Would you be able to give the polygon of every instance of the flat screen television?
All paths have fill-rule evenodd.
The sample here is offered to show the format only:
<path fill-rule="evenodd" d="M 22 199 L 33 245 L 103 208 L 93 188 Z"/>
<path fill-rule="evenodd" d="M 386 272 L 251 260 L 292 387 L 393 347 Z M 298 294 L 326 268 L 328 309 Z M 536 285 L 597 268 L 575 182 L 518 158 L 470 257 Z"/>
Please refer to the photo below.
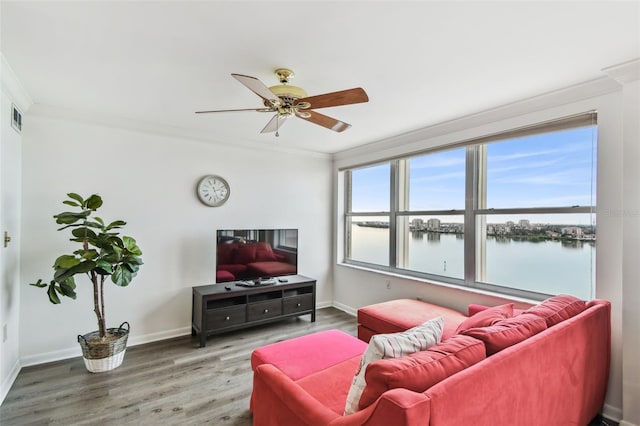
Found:
<path fill-rule="evenodd" d="M 227 229 L 217 231 L 216 282 L 243 281 L 249 281 L 297 274 L 298 246 L 298 229 Z"/>

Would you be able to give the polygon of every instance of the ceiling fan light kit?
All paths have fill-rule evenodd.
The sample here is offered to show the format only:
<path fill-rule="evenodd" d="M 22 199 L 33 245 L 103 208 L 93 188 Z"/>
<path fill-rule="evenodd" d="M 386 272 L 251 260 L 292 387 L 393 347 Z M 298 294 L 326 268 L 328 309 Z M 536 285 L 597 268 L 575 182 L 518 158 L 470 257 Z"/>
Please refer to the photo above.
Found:
<path fill-rule="evenodd" d="M 258 108 L 223 110 L 197 111 L 196 114 L 221 112 L 244 111 L 273 112 L 276 113 L 260 133 L 268 133 L 275 132 L 275 136 L 279 136 L 278 130 L 287 118 L 294 116 L 337 132 L 341 132 L 347 129 L 352 125 L 314 111 L 314 109 L 368 102 L 368 96 L 362 88 L 356 88 L 313 96 L 309 97 L 304 89 L 288 84 L 294 76 L 293 71 L 283 68 L 275 70 L 275 75 L 282 84 L 268 87 L 257 78 L 239 74 L 230 74 L 246 87 L 263 99 L 264 108 Z"/>

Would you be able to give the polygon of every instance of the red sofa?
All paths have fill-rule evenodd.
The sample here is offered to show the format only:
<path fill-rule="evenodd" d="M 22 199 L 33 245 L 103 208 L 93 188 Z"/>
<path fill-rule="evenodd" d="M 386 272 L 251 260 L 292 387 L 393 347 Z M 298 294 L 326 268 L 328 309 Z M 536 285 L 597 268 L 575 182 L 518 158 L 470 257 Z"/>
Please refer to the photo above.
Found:
<path fill-rule="evenodd" d="M 424 351 L 407 357 L 375 361 L 366 368 L 367 387 L 377 384 L 380 396 L 353 414 L 343 415 L 346 397 L 362 353 L 367 345 L 361 340 L 337 331 L 323 332 L 265 346 L 254 351 L 252 358 L 254 378 L 251 406 L 255 426 L 348 425 L 404 425 L 459 426 L 531 425 L 584 426 L 602 409 L 607 386 L 610 360 L 610 303 L 601 299 L 582 303 L 579 309 L 572 310 L 554 302 L 553 298 L 512 317 L 496 320 L 488 326 L 465 329 L 462 323 L 475 320 L 484 308 L 472 308 L 477 314 L 471 317 L 450 315 L 449 320 L 462 328 L 461 333 L 444 335 L 441 343 Z M 421 377 L 426 374 L 420 361 L 439 358 L 453 362 L 440 364 L 429 373 L 439 377 Z M 518 342 L 514 337 L 525 329 L 532 335 Z M 470 359 L 471 351 L 476 359 L 466 367 L 459 360 Z M 416 381 L 430 384 L 424 389 L 415 389 Z M 467 347 L 454 356 L 448 356 L 461 345 Z M 403 318 L 402 310 L 396 310 L 397 318 Z M 453 328 L 445 323 L 445 330 Z M 453 372 L 445 373 L 453 365 Z M 410 365 L 413 370 L 402 370 Z M 495 345 L 500 341 L 504 348 Z"/>
<path fill-rule="evenodd" d="M 222 282 L 254 278 L 288 275 L 296 274 L 296 267 L 295 263 L 289 263 L 285 255 L 274 250 L 268 242 L 254 242 L 242 243 L 235 242 L 219 244 L 217 248 L 217 259 L 216 282 Z"/>

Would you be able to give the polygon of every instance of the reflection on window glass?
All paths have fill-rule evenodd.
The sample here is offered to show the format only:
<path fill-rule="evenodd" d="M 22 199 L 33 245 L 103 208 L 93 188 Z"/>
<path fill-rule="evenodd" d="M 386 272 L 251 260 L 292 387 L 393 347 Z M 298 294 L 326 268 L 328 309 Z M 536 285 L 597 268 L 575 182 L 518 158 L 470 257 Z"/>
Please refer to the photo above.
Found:
<path fill-rule="evenodd" d="M 400 251 L 399 256 L 403 263 L 400 267 L 413 271 L 460 279 L 464 278 L 464 221 L 461 215 L 439 217 L 431 216 L 411 216 L 406 227 L 399 229 L 400 238 L 406 238 L 406 243 L 399 245 L 404 248 L 405 252 Z"/>
<path fill-rule="evenodd" d="M 457 149 L 413 157 L 408 160 L 409 166 L 409 210 L 415 211 L 461 209 L 465 209 L 465 148 Z"/>
<path fill-rule="evenodd" d="M 479 280 L 491 284 L 511 287 L 543 294 L 570 294 L 585 299 L 590 299 L 595 279 L 595 226 L 591 222 L 591 214 L 562 214 L 530 215 L 522 214 L 505 216 L 479 216 L 478 220 L 481 224 L 479 242 L 484 253 L 484 262 L 479 263 Z"/>
<path fill-rule="evenodd" d="M 388 212 L 390 209 L 390 162 L 385 164 L 358 169 L 352 170 L 351 174 L 352 188 L 351 195 L 352 199 L 352 203 L 351 207 L 353 212 Z"/>
<path fill-rule="evenodd" d="M 357 261 L 370 263 L 385 266 L 389 266 L 389 222 L 388 217 L 354 216 L 351 221 L 349 229 L 350 253 L 349 259 Z"/>
<path fill-rule="evenodd" d="M 592 192 L 595 187 L 595 147 L 593 140 L 596 130 L 595 126 L 586 127 L 541 134 L 487 144 L 487 208 L 561 207 L 578 205 L 589 206 L 595 203 Z"/>

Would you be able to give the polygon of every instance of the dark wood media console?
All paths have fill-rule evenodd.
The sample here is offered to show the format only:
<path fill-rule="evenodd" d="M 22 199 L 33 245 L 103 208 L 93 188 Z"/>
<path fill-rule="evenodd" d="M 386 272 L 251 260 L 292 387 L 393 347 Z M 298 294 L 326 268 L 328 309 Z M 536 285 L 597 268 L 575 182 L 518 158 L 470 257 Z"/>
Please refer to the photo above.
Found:
<path fill-rule="evenodd" d="M 229 282 L 193 287 L 192 302 L 192 336 L 199 334 L 200 347 L 206 346 L 206 339 L 210 335 L 226 332 L 291 317 L 310 314 L 312 323 L 316 318 L 316 280 L 299 275 L 282 277 L 287 283 L 280 282 L 275 279 L 276 284 L 251 287 L 243 287 L 236 284 L 239 282 Z M 227 291 L 226 286 L 232 288 Z"/>

